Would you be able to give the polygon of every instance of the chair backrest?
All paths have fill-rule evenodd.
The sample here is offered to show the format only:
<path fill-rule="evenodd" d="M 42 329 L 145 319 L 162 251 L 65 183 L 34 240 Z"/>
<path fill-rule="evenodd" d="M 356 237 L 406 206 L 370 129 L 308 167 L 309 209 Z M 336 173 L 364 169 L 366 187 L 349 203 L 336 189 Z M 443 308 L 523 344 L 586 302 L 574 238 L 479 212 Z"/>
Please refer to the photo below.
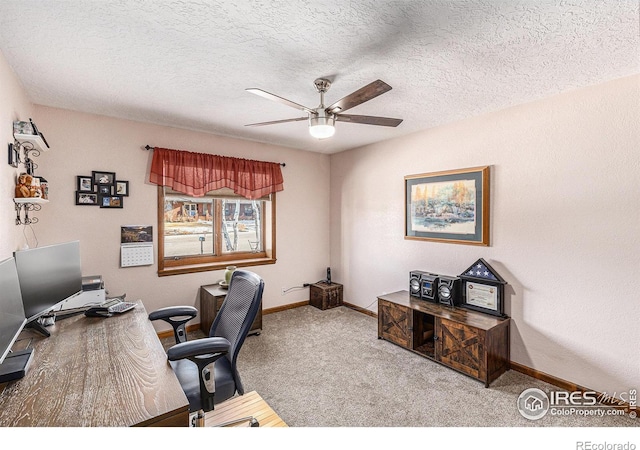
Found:
<path fill-rule="evenodd" d="M 236 365 L 237 357 L 251 326 L 257 315 L 261 303 L 264 286 L 264 282 L 257 274 L 244 270 L 235 270 L 232 275 L 226 297 L 211 326 L 209 337 L 225 337 L 231 344 L 229 352 L 226 356 L 230 362 L 238 390 L 242 395 L 243 391 Z"/>

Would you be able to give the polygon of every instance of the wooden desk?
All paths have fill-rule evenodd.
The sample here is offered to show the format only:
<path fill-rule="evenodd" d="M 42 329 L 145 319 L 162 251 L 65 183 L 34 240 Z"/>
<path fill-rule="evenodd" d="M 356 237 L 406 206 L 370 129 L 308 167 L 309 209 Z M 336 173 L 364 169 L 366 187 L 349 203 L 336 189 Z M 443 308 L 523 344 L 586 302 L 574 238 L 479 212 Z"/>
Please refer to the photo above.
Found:
<path fill-rule="evenodd" d="M 210 426 L 214 426 L 237 419 L 249 416 L 255 417 L 259 422 L 259 427 L 287 427 L 286 423 L 282 420 L 268 404 L 254 390 L 241 396 L 237 396 L 215 406 L 214 410 L 206 413 L 205 418 L 205 427 Z M 248 426 L 248 421 L 234 426 L 240 427 L 244 427 Z"/>
<path fill-rule="evenodd" d="M 30 368 L 24 378 L 0 386 L 0 426 L 83 427 L 188 426 L 188 401 L 167 360 L 166 355 L 143 305 L 140 301 L 134 310 L 108 318 L 91 318 L 80 315 L 61 320 L 47 329 L 52 333 L 48 339 L 29 330 L 23 331 L 22 336 L 33 336 L 34 353 Z M 17 342 L 14 348 L 24 348 L 24 342 Z"/>

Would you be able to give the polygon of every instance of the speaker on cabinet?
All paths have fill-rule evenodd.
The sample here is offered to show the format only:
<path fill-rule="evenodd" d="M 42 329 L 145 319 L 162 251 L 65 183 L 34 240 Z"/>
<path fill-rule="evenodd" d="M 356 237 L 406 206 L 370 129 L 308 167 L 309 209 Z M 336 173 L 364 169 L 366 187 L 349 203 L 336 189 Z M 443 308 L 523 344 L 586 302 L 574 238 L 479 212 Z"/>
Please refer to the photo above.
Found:
<path fill-rule="evenodd" d="M 438 286 L 439 303 L 451 306 L 458 306 L 461 302 L 461 279 L 457 277 L 440 276 Z"/>
<path fill-rule="evenodd" d="M 421 298 L 421 278 L 422 274 L 426 274 L 426 272 L 420 271 L 411 271 L 410 274 L 409 287 L 409 291 L 410 295 L 416 297 Z"/>

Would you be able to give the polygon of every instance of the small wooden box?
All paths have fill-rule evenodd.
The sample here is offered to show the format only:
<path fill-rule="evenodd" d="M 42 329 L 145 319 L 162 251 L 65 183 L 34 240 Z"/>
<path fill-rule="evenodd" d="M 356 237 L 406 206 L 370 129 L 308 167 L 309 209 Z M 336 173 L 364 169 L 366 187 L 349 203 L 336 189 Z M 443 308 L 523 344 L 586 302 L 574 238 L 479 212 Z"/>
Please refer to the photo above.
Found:
<path fill-rule="evenodd" d="M 310 285 L 310 304 L 315 307 L 323 310 L 343 305 L 343 287 L 341 284 L 333 282 L 329 285 L 326 281 L 322 281 Z"/>

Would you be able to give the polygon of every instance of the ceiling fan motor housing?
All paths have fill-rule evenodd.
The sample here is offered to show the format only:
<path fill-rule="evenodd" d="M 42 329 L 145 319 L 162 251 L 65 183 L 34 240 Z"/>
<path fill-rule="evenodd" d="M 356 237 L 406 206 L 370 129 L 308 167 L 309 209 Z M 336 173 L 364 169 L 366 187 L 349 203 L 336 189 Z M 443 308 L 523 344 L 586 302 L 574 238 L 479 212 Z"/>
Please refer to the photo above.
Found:
<path fill-rule="evenodd" d="M 322 106 L 314 110 L 317 114 L 309 114 L 309 131 L 312 136 L 319 139 L 327 138 L 333 136 L 335 132 L 335 114 L 329 113 Z"/>

